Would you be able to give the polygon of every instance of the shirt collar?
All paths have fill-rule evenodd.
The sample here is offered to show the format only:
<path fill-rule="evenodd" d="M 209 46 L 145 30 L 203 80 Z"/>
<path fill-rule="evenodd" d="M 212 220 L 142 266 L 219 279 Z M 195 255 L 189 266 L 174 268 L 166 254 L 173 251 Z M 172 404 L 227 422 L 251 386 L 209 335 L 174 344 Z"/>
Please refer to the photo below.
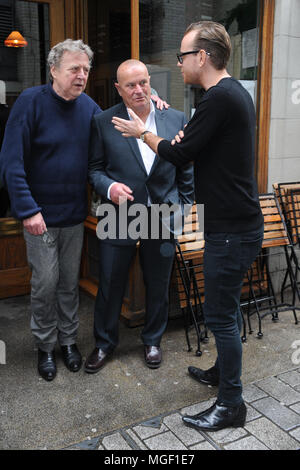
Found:
<path fill-rule="evenodd" d="M 150 111 L 147 118 L 148 121 L 149 117 L 154 118 L 155 114 L 155 107 L 151 99 L 150 102 Z M 130 120 L 132 119 L 128 111 L 128 107 L 126 107 L 127 112 L 130 119 Z"/>

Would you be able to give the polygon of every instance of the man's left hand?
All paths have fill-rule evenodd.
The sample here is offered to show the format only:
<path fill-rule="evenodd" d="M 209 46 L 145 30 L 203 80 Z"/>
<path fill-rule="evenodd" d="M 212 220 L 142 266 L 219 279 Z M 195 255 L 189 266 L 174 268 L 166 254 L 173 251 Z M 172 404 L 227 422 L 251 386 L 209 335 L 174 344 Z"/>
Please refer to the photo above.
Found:
<path fill-rule="evenodd" d="M 157 95 L 151 95 L 151 100 L 155 102 L 156 103 L 156 107 L 160 110 L 164 109 L 162 108 L 168 109 L 170 106 L 167 102 L 163 100 Z"/>

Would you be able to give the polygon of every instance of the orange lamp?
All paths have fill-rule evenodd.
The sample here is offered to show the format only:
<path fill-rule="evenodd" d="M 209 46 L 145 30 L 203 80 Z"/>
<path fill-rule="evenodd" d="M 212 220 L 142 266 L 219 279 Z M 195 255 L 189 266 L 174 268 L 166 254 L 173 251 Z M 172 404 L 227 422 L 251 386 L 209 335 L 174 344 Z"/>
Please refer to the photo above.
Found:
<path fill-rule="evenodd" d="M 27 46 L 28 43 L 22 35 L 17 31 L 12 31 L 5 41 L 4 42 L 5 46 L 10 47 L 23 47 Z"/>

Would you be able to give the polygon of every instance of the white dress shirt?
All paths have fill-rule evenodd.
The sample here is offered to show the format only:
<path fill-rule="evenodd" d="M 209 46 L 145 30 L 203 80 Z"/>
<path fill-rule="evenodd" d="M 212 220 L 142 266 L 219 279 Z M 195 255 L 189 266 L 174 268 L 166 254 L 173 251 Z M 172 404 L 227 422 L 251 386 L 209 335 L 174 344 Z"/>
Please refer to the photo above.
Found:
<path fill-rule="evenodd" d="M 155 157 L 155 152 L 152 151 L 148 145 L 138 138 L 137 142 L 142 158 L 147 173 L 149 176 Z M 157 135 L 157 129 L 155 119 L 155 109 L 151 100 L 150 102 L 150 112 L 145 123 L 145 129 L 156 135 Z M 108 199 L 110 199 L 110 190 L 113 184 L 116 184 L 116 181 L 109 186 L 108 191 Z M 148 205 L 152 204 L 151 203 L 150 199 L 148 199 Z M 128 114 L 130 120 L 133 118 Z M 127 111 L 128 112 L 128 108 Z"/>

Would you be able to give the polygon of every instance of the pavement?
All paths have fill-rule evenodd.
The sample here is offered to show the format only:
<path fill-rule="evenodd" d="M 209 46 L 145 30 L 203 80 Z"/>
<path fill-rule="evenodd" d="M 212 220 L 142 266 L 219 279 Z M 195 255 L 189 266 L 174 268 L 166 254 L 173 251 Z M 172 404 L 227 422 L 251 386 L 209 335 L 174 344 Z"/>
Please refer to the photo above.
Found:
<path fill-rule="evenodd" d="M 181 456 L 185 453 L 197 455 L 198 450 L 300 450 L 300 324 L 296 325 L 291 311 L 279 313 L 279 321 L 274 323 L 268 315 L 262 320 L 263 338 L 257 339 L 257 319 L 252 319 L 253 332 L 243 345 L 243 372 L 244 398 L 248 411 L 245 428 L 229 428 L 216 432 L 200 432 L 183 425 L 181 417 L 185 414 L 193 414 L 205 409 L 213 403 L 217 394 L 217 388 L 202 385 L 190 378 L 187 371 L 189 364 L 205 369 L 213 366 L 216 355 L 214 339 L 210 333 L 208 343 L 202 343 L 202 357 L 195 356 L 196 346 L 195 332 L 191 331 L 192 352 L 188 352 L 180 311 L 174 298 L 171 303 L 169 324 L 161 345 L 163 350 L 163 361 L 161 367 L 155 370 L 148 369 L 144 364 L 142 343 L 140 337 L 141 327 L 129 328 L 120 322 L 120 338 L 119 345 L 105 367 L 98 374 L 88 375 L 82 369 L 77 373 L 70 373 L 63 364 L 58 346 L 56 350 L 58 371 L 54 382 L 47 382 L 40 378 L 37 372 L 37 353 L 30 331 L 30 296 L 25 296 L 0 300 L 0 450 L 101 450 L 103 455 L 117 456 L 126 451 L 133 452 L 137 450 L 148 452 L 169 451 Z M 93 332 L 93 300 L 81 292 L 80 299 L 80 323 L 78 345 L 85 359 L 94 347 Z"/>

